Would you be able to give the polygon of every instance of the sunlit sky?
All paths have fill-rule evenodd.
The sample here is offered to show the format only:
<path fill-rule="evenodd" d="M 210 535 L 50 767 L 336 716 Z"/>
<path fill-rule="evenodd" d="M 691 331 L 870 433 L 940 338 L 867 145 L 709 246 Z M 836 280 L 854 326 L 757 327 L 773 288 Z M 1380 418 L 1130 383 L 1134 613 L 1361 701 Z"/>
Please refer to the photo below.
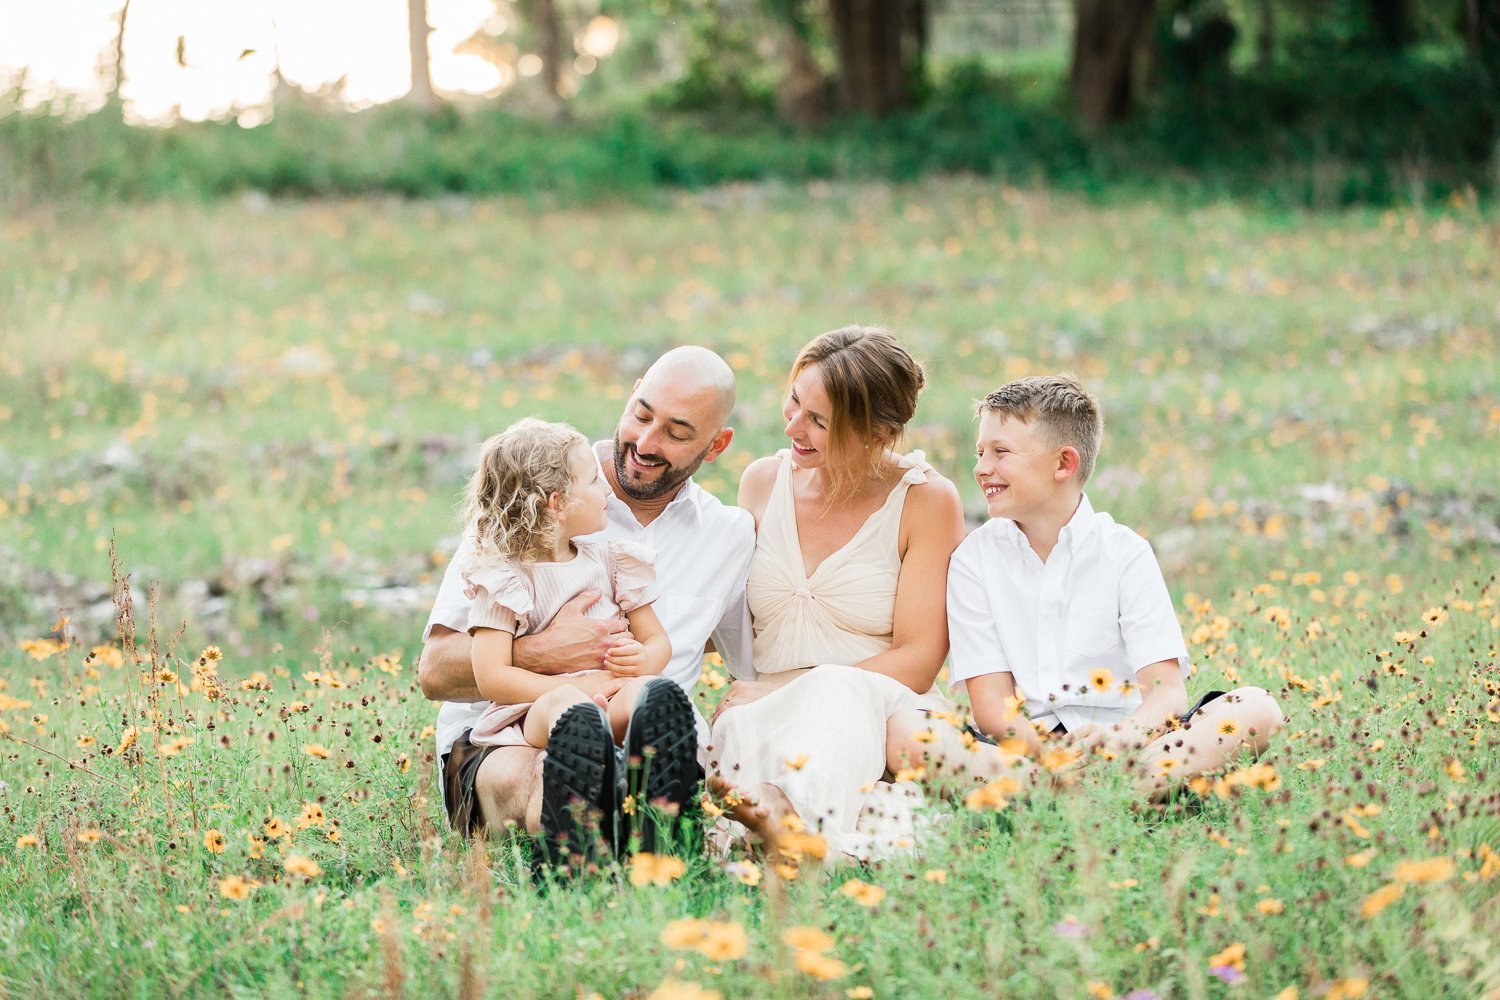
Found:
<path fill-rule="evenodd" d="M 272 89 L 278 54 L 283 78 L 310 91 L 343 78 L 344 99 L 355 107 L 392 100 L 408 92 L 410 81 L 406 0 L 131 0 L 125 34 L 123 98 L 133 119 L 164 122 L 175 114 L 190 120 L 237 115 L 247 126 L 263 119 Z M 113 69 L 115 39 L 122 0 L 0 0 L 0 87 L 25 72 L 27 104 L 68 96 L 89 109 L 102 103 Z M 460 54 L 454 50 L 480 28 L 502 38 L 510 26 L 491 0 L 428 0 L 430 71 L 435 89 L 447 93 L 494 94 L 515 80 L 515 71 L 475 54 Z M 183 66 L 178 61 L 178 39 L 183 38 Z"/>

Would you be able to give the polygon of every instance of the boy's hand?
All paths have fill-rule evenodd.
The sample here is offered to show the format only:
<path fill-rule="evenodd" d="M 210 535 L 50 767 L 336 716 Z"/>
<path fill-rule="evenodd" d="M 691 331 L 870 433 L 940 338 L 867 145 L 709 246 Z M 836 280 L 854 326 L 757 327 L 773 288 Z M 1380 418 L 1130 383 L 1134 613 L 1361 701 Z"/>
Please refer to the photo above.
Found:
<path fill-rule="evenodd" d="M 605 652 L 605 667 L 617 677 L 639 677 L 645 670 L 645 646 L 637 640 L 631 638 L 613 646 Z"/>
<path fill-rule="evenodd" d="M 1132 748 L 1132 741 L 1118 726 L 1106 726 L 1090 723 L 1068 733 L 1067 743 L 1087 756 L 1098 753 L 1105 756 L 1120 756 Z"/>

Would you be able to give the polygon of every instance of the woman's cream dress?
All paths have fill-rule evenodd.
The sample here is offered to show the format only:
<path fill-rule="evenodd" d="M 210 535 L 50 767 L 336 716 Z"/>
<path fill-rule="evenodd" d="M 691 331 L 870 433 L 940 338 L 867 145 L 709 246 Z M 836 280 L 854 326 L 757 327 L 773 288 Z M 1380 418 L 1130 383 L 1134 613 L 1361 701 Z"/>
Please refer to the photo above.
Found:
<path fill-rule="evenodd" d="M 934 691 L 920 696 L 892 678 L 852 665 L 891 649 L 895 598 L 900 569 L 899 528 L 907 492 L 932 471 L 920 451 L 898 458 L 904 474 L 879 510 L 870 516 L 851 539 L 807 575 L 801 553 L 791 481 L 792 455 L 783 449 L 774 487 L 761 520 L 746 591 L 753 620 L 753 661 L 758 674 L 767 675 L 817 665 L 814 669 L 757 701 L 725 711 L 713 725 L 708 765 L 741 789 L 767 782 L 780 788 L 809 828 L 822 832 L 831 852 L 871 860 L 911 847 L 921 792 L 910 782 L 894 785 L 881 780 L 886 770 L 886 724 L 892 714 L 903 709 L 951 709 Z"/>

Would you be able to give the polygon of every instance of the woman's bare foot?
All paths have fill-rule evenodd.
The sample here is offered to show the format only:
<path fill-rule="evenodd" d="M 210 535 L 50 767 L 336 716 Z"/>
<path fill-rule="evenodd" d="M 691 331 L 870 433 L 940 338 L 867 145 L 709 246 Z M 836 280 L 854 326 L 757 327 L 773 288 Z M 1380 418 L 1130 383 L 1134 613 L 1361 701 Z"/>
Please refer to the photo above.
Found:
<path fill-rule="evenodd" d="M 759 847 L 766 857 L 777 858 L 782 852 L 782 839 L 789 829 L 788 818 L 792 826 L 800 830 L 801 824 L 784 793 L 774 785 L 762 784 L 743 790 L 718 774 L 709 774 L 706 780 L 707 788 L 723 809 L 725 816 L 742 824 L 748 832 L 748 840 Z"/>

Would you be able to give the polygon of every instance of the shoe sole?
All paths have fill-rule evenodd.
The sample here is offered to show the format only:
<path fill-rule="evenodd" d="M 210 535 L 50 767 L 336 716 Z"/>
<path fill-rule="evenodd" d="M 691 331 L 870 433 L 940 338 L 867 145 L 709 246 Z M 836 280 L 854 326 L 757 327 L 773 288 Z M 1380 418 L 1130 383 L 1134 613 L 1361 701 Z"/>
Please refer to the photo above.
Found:
<path fill-rule="evenodd" d="M 622 816 L 622 830 L 633 826 L 642 851 L 657 852 L 672 842 L 674 827 L 687 816 L 690 805 L 694 802 L 699 778 L 695 718 L 690 700 L 679 685 L 663 678 L 648 684 L 630 718 L 624 743 L 628 795 L 634 795 L 633 816 Z"/>
<path fill-rule="evenodd" d="M 553 726 L 543 764 L 541 855 L 548 865 L 565 868 L 613 857 L 615 842 L 616 785 L 615 750 L 605 714 L 596 704 L 570 706 Z"/>

